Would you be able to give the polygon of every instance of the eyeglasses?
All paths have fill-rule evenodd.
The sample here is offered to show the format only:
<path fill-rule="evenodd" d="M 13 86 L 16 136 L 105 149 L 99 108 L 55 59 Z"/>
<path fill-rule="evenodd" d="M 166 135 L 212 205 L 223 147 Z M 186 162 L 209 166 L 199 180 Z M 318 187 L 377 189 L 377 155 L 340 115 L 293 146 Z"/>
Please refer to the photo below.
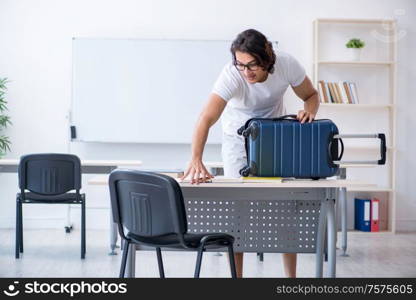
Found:
<path fill-rule="evenodd" d="M 239 62 L 238 62 L 234 63 L 234 64 L 238 71 L 244 71 L 246 67 L 249 71 L 256 71 L 258 70 L 260 66 L 256 63 L 258 62 L 251 62 L 247 64 L 243 64 Z"/>

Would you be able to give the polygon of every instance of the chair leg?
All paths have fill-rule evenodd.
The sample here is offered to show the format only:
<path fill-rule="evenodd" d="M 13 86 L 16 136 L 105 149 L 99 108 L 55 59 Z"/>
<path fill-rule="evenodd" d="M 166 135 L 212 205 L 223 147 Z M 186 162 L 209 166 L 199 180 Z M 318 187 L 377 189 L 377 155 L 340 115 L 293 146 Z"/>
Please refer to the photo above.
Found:
<path fill-rule="evenodd" d="M 125 241 L 125 246 L 123 250 L 122 260 L 120 270 L 119 278 L 124 278 L 125 276 L 125 272 L 127 259 L 129 248 L 129 242 L 127 241 Z"/>
<path fill-rule="evenodd" d="M 81 209 L 81 259 L 85 259 L 86 247 L 86 215 L 85 208 L 86 210 L 85 204 L 85 200 L 83 200 L 81 204 L 82 208 Z"/>
<path fill-rule="evenodd" d="M 16 203 L 16 228 L 15 247 L 15 258 L 18 259 L 19 259 L 20 253 L 20 238 L 21 240 L 20 229 L 21 224 L 20 219 L 20 211 L 19 213 L 20 207 L 20 202 L 17 198 Z"/>
<path fill-rule="evenodd" d="M 204 246 L 202 245 L 199 249 L 198 251 L 196 265 L 195 269 L 194 278 L 199 278 L 200 274 L 201 265 L 202 261 L 202 258 L 204 250 Z"/>
<path fill-rule="evenodd" d="M 20 253 L 23 253 L 24 249 L 23 251 L 23 203 L 19 201 L 19 209 L 20 217 L 19 215 L 20 225 Z"/>
<path fill-rule="evenodd" d="M 161 251 L 160 247 L 156 247 L 156 250 L 158 263 L 160 278 L 165 278 L 163 263 L 161 252 Z"/>
<path fill-rule="evenodd" d="M 237 278 L 235 262 L 234 257 L 233 245 L 232 244 L 228 246 L 229 261 L 230 263 L 231 277 L 233 278 Z"/>

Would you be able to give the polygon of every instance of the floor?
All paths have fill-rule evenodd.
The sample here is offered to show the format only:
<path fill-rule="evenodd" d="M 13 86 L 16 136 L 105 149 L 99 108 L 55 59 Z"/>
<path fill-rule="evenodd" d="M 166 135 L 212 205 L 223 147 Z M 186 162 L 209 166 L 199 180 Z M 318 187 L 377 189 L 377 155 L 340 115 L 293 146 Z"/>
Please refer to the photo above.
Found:
<path fill-rule="evenodd" d="M 118 277 L 121 255 L 112 256 L 108 255 L 109 234 L 104 230 L 87 230 L 87 253 L 85 261 L 80 259 L 80 233 L 76 230 L 69 234 L 62 230 L 49 229 L 37 230 L 25 230 L 24 242 L 25 252 L 21 259 L 14 259 L 14 230 L 2 229 L 0 233 L 0 277 Z M 416 277 L 416 233 L 397 234 L 385 233 L 372 233 L 350 232 L 348 238 L 348 251 L 349 257 L 340 257 L 341 251 L 337 249 L 337 277 Z M 259 261 L 255 253 L 247 253 L 244 257 L 244 277 L 284 277 L 280 254 L 265 253 L 263 262 Z M 166 277 L 192 277 L 196 258 L 196 253 L 167 251 L 163 253 Z M 226 255 L 218 255 L 218 253 L 206 253 L 203 259 L 201 277 L 230 277 Z M 136 258 L 136 277 L 158 277 L 156 254 L 152 251 L 138 251 Z M 315 256 L 311 254 L 298 254 L 298 277 L 313 277 L 315 273 Z"/>

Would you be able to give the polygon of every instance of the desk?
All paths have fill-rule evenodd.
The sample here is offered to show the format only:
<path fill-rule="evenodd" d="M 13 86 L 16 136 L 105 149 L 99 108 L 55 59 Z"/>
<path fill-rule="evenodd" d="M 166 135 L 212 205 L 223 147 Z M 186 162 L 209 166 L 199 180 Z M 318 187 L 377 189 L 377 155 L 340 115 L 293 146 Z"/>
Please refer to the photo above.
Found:
<path fill-rule="evenodd" d="M 142 162 L 138 160 L 81 160 L 81 172 L 84 174 L 108 174 L 113 170 L 119 167 L 137 167 L 142 165 Z M 20 160 L 18 159 L 0 159 L 0 173 L 17 173 Z M 114 255 L 118 233 L 117 232 L 117 226 L 111 220 L 110 225 L 110 246 L 111 250 L 110 254 Z M 66 228 L 71 228 L 70 219 L 70 207 L 68 204 L 67 224 Z"/>
<path fill-rule="evenodd" d="M 132 166 L 136 167 L 142 165 L 142 162 L 138 160 L 81 160 L 82 173 L 89 174 L 105 174 L 110 172 L 118 167 L 123 167 Z M 0 173 L 17 173 L 20 160 L 18 159 L 0 159 Z"/>
<path fill-rule="evenodd" d="M 338 189 L 337 197 L 341 210 L 341 244 L 342 252 L 341 256 L 347 257 L 346 251 L 347 249 L 347 206 L 346 202 L 347 196 L 347 191 L 345 187 Z M 223 166 L 223 162 L 211 162 L 207 161 L 209 162 L 204 162 L 204 164 L 210 173 L 215 176 L 224 174 Z M 346 172 L 347 168 L 366 167 L 373 167 L 376 165 L 358 164 L 341 164 L 337 176 L 338 179 L 346 179 Z"/>
<path fill-rule="evenodd" d="M 220 177 L 212 182 L 195 185 L 185 182 L 180 184 L 184 198 L 187 215 L 189 232 L 226 232 L 236 237 L 235 252 L 292 253 L 316 253 L 316 277 L 323 277 L 323 255 L 326 227 L 328 246 L 328 277 L 336 277 L 336 234 L 335 213 L 336 191 L 341 188 L 367 188 L 372 186 L 362 182 L 347 180 L 301 180 L 266 182 L 231 182 L 226 180 L 222 182 Z M 134 277 L 135 251 L 137 246 L 131 245 L 126 273 L 127 277 Z M 90 180 L 88 184 L 104 185 L 108 184 L 108 178 L 101 176 Z"/>

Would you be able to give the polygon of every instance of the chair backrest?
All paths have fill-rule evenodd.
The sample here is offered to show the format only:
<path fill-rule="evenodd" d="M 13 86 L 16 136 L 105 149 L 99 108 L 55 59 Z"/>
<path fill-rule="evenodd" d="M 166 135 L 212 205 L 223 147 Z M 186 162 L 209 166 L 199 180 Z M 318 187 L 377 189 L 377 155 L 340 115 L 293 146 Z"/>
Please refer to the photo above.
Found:
<path fill-rule="evenodd" d="M 25 155 L 21 157 L 18 170 L 19 182 L 19 188 L 23 191 L 26 189 L 34 193 L 45 195 L 56 195 L 63 194 L 71 190 L 75 190 L 79 191 L 81 188 L 81 163 L 79 158 L 75 155 L 69 154 L 47 153 L 40 154 L 35 154 Z"/>
<path fill-rule="evenodd" d="M 156 173 L 135 170 L 117 169 L 110 174 L 109 183 L 111 202 L 114 222 L 119 224 L 119 228 L 120 234 L 124 235 L 122 228 L 126 228 L 131 233 L 139 236 L 148 237 L 175 233 L 181 236 L 187 232 L 187 225 L 184 202 L 182 192 L 180 187 L 176 180 L 168 176 Z"/>

